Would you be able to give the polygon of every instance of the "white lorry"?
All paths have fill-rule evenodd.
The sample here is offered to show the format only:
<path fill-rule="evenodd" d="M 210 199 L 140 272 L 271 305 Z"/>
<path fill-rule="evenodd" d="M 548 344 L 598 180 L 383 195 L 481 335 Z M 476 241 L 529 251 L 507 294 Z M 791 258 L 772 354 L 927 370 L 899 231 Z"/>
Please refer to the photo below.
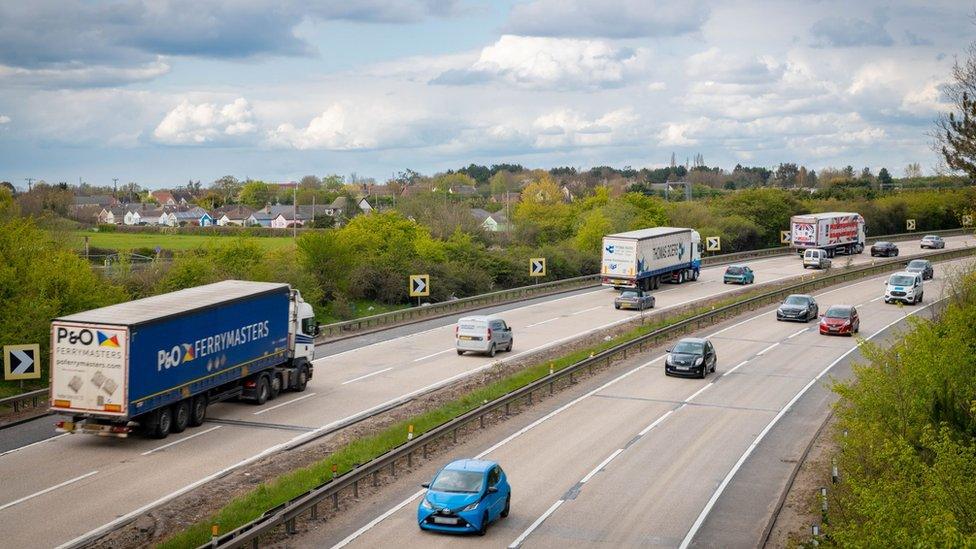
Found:
<path fill-rule="evenodd" d="M 658 288 L 661 282 L 681 283 L 699 278 L 701 263 L 701 238 L 698 232 L 690 228 L 656 227 L 609 235 L 603 237 L 601 267 L 602 285 L 617 288 L 635 288 L 641 290 L 650 290 Z"/>
<path fill-rule="evenodd" d="M 829 258 L 837 254 L 861 254 L 865 247 L 865 226 L 864 219 L 859 213 L 841 212 L 828 212 L 813 214 L 797 215 L 792 217 L 790 230 L 791 244 L 798 254 L 802 256 L 805 250 L 815 248 L 825 250 Z"/>

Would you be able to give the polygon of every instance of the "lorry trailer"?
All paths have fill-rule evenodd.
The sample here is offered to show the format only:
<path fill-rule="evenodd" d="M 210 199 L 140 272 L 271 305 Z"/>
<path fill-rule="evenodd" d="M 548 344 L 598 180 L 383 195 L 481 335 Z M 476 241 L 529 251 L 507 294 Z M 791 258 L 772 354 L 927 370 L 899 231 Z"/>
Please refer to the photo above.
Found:
<path fill-rule="evenodd" d="M 602 244 L 601 277 L 602 285 L 617 288 L 635 288 L 641 290 L 650 290 L 658 288 L 661 282 L 679 283 L 698 279 L 701 266 L 701 239 L 699 233 L 693 229 L 669 227 L 655 227 L 604 236 Z"/>
<path fill-rule="evenodd" d="M 832 257 L 836 254 L 861 254 L 865 247 L 865 224 L 864 219 L 859 213 L 843 212 L 829 212 L 825 213 L 798 215 L 791 217 L 791 226 L 790 230 L 791 244 L 800 256 L 805 250 L 813 248 L 824 249 L 827 253 L 828 257 Z"/>
<path fill-rule="evenodd" d="M 229 280 L 95 309 L 54 319 L 51 325 L 51 411 L 71 417 L 57 424 L 58 431 L 124 437 L 139 429 L 156 439 L 203 423 L 210 404 L 236 397 L 262 404 L 285 390 L 304 391 L 313 374 L 314 336 L 319 332 L 311 306 L 288 284 Z"/>

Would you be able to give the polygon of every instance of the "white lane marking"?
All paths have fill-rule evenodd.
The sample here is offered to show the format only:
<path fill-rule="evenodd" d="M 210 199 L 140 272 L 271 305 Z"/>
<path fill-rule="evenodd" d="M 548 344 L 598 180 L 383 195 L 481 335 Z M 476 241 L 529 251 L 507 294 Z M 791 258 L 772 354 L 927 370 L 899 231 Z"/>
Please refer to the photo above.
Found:
<path fill-rule="evenodd" d="M 193 434 L 183 438 L 163 445 L 140 454 L 143 456 L 149 455 L 155 452 L 160 451 L 178 444 L 219 429 L 222 426 L 216 426 Z"/>
<path fill-rule="evenodd" d="M 689 402 L 696 397 L 709 388 L 714 384 L 714 380 L 704 386 L 684 400 L 684 404 Z"/>
<path fill-rule="evenodd" d="M 333 546 L 333 549 L 337 549 L 347 545 L 364 533 L 369 530 L 377 524 L 398 511 L 419 497 L 423 496 L 426 490 L 420 490 L 411 496 L 381 515 L 377 517 Z"/>
<path fill-rule="evenodd" d="M 670 410 L 658 418 L 638 433 L 639 436 L 642 437 L 652 430 L 655 427 L 661 423 L 665 420 L 677 410 Z"/>
<path fill-rule="evenodd" d="M 289 401 L 285 402 L 253 412 L 253 415 L 260 415 L 267 412 L 292 404 L 311 397 L 316 395 L 318 393 L 312 392 L 293 399 Z"/>
<path fill-rule="evenodd" d="M 428 355 L 414 359 L 413 362 L 417 362 L 443 354 L 452 351 L 457 350 L 454 348 L 451 348 L 444 350 Z"/>
<path fill-rule="evenodd" d="M 625 450 L 621 448 L 616 450 L 602 462 L 581 479 L 580 484 L 584 484 L 597 473 L 605 467 L 616 457 Z"/>
<path fill-rule="evenodd" d="M 393 367 L 389 367 L 384 369 L 380 370 L 351 379 L 341 383 L 341 385 L 345 385 L 380 374 L 393 369 Z"/>
<path fill-rule="evenodd" d="M 875 298 L 869 301 L 872 302 L 872 303 L 880 300 L 883 299 L 884 296 L 880 296 Z"/>
<path fill-rule="evenodd" d="M 392 343 L 404 339 L 426 334 L 439 330 L 449 329 L 454 323 L 408 334 L 358 347 L 357 347 L 340 352 L 324 356 L 313 361 L 313 364 L 328 359 L 359 351 L 383 344 Z"/>
<path fill-rule="evenodd" d="M 27 496 L 21 498 L 0 506 L 0 511 L 2 511 L 31 499 L 45 494 L 57 489 L 71 484 L 97 474 L 99 471 L 93 471 L 74 478 Z"/>
<path fill-rule="evenodd" d="M 777 343 L 774 343 L 762 350 L 757 353 L 756 356 L 761 356 L 765 354 L 767 352 L 780 345 L 780 342 L 775 342 Z"/>
<path fill-rule="evenodd" d="M 860 344 L 858 343 L 826 367 L 815 377 L 806 384 L 769 422 L 735 463 L 710 498 L 681 543 L 678 549 L 686 549 L 689 545 L 713 507 L 731 480 L 758 445 L 773 427 L 806 392 L 811 387 L 825 375 L 837 364 L 859 348 Z M 910 316 L 930 307 L 941 301 L 940 300 L 908 313 L 902 317 L 897 319 L 866 338 L 865 342 L 869 340 Z"/>
<path fill-rule="evenodd" d="M 562 498 L 556 502 L 521 534 L 507 547 L 510 549 L 517 549 L 533 531 L 537 528 L 565 502 Z"/>
<path fill-rule="evenodd" d="M 722 373 L 721 375 L 724 376 L 730 374 L 736 370 L 749 362 L 749 360 L 744 360 L 734 367 L 729 370 Z"/>
<path fill-rule="evenodd" d="M 808 331 L 810 329 L 808 328 L 804 328 L 787 337 L 787 339 L 791 339 L 800 335 Z"/>
<path fill-rule="evenodd" d="M 561 317 L 555 317 L 550 319 L 549 319 L 535 323 L 525 326 L 525 328 L 529 328 L 544 324 L 550 322 L 554 321 L 559 319 Z"/>
<path fill-rule="evenodd" d="M 42 444 L 60 438 L 70 435 L 72 433 L 63 433 L 58 435 L 42 440 L 32 443 L 0 453 L 0 457 L 2 457 L 12 453 Z"/>
<path fill-rule="evenodd" d="M 599 306 L 593 307 L 572 313 L 570 316 L 573 316 L 581 314 L 606 307 L 605 305 L 603 305 Z"/>

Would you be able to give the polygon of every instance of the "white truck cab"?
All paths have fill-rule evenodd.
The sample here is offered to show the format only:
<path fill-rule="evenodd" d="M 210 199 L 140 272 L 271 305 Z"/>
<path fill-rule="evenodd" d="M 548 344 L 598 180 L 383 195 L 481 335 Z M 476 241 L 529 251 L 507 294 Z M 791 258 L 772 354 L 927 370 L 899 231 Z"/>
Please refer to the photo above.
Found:
<path fill-rule="evenodd" d="M 829 268 L 831 265 L 831 259 L 830 259 L 827 251 L 822 249 L 808 249 L 803 252 L 803 265 L 804 269 L 808 268 L 823 269 Z"/>
<path fill-rule="evenodd" d="M 459 319 L 455 329 L 456 350 L 459 356 L 468 351 L 487 354 L 493 357 L 497 351 L 511 351 L 513 344 L 512 330 L 502 318 L 495 316 L 470 316 Z"/>
<path fill-rule="evenodd" d="M 904 271 L 892 274 L 885 284 L 885 288 L 884 299 L 885 303 L 891 303 L 897 301 L 909 304 L 917 304 L 922 302 L 924 293 L 923 286 L 923 278 L 921 273 Z"/>

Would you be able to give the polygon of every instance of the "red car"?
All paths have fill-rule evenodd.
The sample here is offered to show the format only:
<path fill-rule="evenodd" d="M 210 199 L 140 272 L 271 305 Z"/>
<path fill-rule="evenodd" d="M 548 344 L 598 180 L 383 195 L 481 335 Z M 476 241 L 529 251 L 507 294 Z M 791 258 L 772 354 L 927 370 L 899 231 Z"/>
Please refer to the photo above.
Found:
<path fill-rule="evenodd" d="M 852 305 L 835 305 L 830 307 L 827 311 L 821 318 L 819 326 L 820 335 L 852 335 L 859 332 L 859 317 L 855 307 Z"/>

